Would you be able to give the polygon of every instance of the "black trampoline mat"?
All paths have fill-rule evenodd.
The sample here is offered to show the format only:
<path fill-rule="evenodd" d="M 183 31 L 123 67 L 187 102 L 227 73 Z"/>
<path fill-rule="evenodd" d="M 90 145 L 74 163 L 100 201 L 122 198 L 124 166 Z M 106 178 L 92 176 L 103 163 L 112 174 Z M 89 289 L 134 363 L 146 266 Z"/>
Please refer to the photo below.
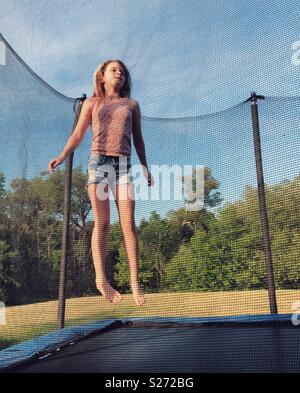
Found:
<path fill-rule="evenodd" d="M 126 326 L 87 338 L 61 350 L 54 354 L 17 369 L 15 372 L 37 373 L 136 373 L 140 372 L 147 373 L 184 373 L 219 372 L 223 373 L 272 372 L 276 373 L 285 372 L 300 372 L 300 329 L 295 327 L 223 327 L 130 327 Z"/>

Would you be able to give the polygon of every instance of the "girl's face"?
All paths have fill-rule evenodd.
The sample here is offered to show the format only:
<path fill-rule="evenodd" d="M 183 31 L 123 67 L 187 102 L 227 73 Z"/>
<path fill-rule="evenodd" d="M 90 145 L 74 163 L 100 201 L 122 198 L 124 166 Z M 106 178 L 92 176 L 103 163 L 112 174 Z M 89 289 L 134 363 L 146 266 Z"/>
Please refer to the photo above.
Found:
<path fill-rule="evenodd" d="M 123 68 L 118 62 L 113 62 L 108 64 L 104 73 L 103 80 L 104 81 L 106 85 L 114 86 L 118 86 L 120 90 L 124 84 L 126 78 L 125 75 Z"/>

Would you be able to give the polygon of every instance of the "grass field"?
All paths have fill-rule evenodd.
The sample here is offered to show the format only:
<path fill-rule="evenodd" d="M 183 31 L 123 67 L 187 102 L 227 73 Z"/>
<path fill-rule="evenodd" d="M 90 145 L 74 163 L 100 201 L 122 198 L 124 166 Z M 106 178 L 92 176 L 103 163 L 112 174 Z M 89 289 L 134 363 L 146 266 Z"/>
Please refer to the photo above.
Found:
<path fill-rule="evenodd" d="M 135 306 L 131 295 L 124 295 L 123 301 L 117 305 L 109 304 L 100 296 L 67 299 L 66 310 L 66 327 L 100 320 L 127 317 L 144 317 L 157 316 L 164 317 L 181 316 L 196 317 L 254 314 L 269 314 L 268 292 L 264 290 L 258 291 L 226 292 L 196 292 L 148 294 L 146 306 L 140 307 Z M 0 349 L 52 332 L 56 329 L 57 300 L 27 305 L 6 307 L 6 325 L 0 325 Z M 277 294 L 278 312 L 282 314 L 293 313 L 292 304 L 300 300 L 300 290 L 278 290 Z"/>

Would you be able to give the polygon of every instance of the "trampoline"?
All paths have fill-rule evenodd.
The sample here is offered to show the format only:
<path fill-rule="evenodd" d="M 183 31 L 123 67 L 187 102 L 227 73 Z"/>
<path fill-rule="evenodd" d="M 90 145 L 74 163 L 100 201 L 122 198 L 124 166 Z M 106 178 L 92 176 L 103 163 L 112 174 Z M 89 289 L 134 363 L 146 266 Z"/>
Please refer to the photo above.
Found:
<path fill-rule="evenodd" d="M 246 316 L 215 318 L 144 318 L 104 321 L 61 330 L 28 342 L 7 348 L 0 353 L 0 371 L 5 372 L 28 373 L 298 373 L 300 369 L 300 330 L 292 324 L 291 315 L 260 315 L 258 316 Z"/>

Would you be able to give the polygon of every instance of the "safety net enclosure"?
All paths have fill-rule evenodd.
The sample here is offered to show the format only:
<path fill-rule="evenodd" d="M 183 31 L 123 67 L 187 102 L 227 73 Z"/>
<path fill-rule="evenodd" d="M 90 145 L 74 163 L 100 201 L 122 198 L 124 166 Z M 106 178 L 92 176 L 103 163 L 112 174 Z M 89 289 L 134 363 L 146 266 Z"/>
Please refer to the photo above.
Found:
<path fill-rule="evenodd" d="M 299 81 L 297 57 L 297 2 L 289 1 L 289 9 L 275 0 L 272 19 L 267 5 L 257 1 L 235 4 L 213 1 L 205 5 L 193 0 L 143 2 L 143 7 L 130 0 L 120 11 L 115 0 L 107 10 L 114 23 L 98 31 L 97 54 L 89 69 L 81 68 L 87 75 L 86 89 L 70 98 L 51 85 L 23 60 L 4 33 L 0 37 L 0 335 L 0 371 L 51 372 L 114 372 L 188 372 L 299 372 L 299 350 L 300 222 L 299 206 L 300 202 L 300 97 L 295 87 Z M 109 281 L 125 296 L 119 305 L 111 305 L 103 300 L 96 288 L 91 248 L 93 213 L 86 187 L 88 159 L 92 140 L 90 126 L 75 154 L 52 175 L 47 169 L 48 162 L 59 154 L 70 136 L 85 97 L 92 94 L 92 73 L 100 62 L 119 57 L 130 69 L 133 84 L 132 97 L 139 101 L 142 115 L 141 122 L 148 163 L 155 180 L 154 187 L 148 187 L 133 145 L 132 158 L 135 193 L 135 220 L 139 241 L 139 278 L 148 301 L 143 307 L 137 308 L 132 301 L 127 256 L 117 210 L 111 193 L 111 219 L 107 245 L 106 268 Z M 65 328 L 57 330 L 58 298 L 62 262 L 66 264 L 65 281 L 60 293 L 60 316 Z M 69 221 L 66 222 L 66 181 L 72 170 Z M 95 24 L 98 6 L 91 1 L 82 12 L 89 12 L 91 25 Z M 41 362 L 26 364 L 49 354 L 54 355 Z M 67 73 L 51 60 L 59 75 Z M 63 245 L 68 225 L 67 252 Z M 291 24 L 284 25 L 284 15 L 291 18 Z M 49 24 L 56 11 L 49 10 Z M 89 52 L 82 41 L 79 46 Z M 225 38 L 229 44 L 223 48 Z"/>

